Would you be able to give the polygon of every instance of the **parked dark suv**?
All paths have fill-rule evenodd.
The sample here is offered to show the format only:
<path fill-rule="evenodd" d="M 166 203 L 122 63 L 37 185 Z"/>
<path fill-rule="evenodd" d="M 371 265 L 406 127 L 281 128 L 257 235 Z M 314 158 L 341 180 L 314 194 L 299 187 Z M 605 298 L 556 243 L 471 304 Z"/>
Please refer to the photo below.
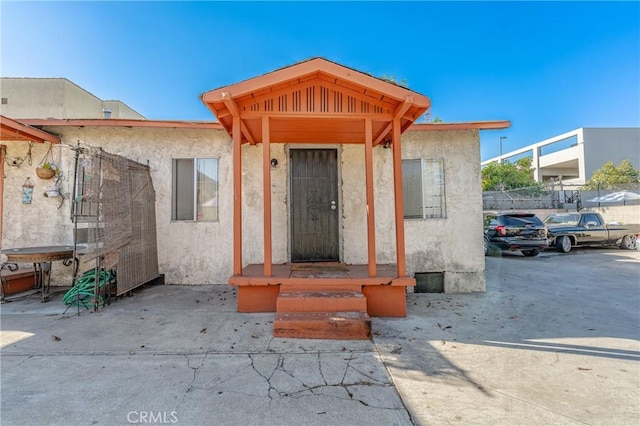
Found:
<path fill-rule="evenodd" d="M 524 256 L 535 256 L 548 247 L 548 243 L 546 227 L 540 219 L 532 213 L 516 211 L 503 211 L 501 212 L 484 212 L 484 249 L 485 255 L 490 254 L 498 250 L 520 250 Z"/>

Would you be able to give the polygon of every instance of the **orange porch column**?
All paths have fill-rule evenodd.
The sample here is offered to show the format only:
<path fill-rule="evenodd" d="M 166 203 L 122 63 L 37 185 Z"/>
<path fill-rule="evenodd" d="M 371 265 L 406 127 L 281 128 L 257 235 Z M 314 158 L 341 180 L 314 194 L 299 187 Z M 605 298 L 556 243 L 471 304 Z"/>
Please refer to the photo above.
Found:
<path fill-rule="evenodd" d="M 269 278 L 272 274 L 272 240 L 271 236 L 272 231 L 271 216 L 271 184 L 270 161 L 270 142 L 269 119 L 267 116 L 262 116 L 262 132 L 263 154 L 263 196 L 264 226 L 264 276 Z"/>
<path fill-rule="evenodd" d="M 401 139 L 401 126 L 400 117 L 396 116 L 393 120 L 392 131 L 392 148 L 394 176 L 395 219 L 396 237 L 396 248 L 397 258 L 396 260 L 398 277 L 406 277 L 406 271 L 405 243 L 404 228 L 403 191 L 402 164 Z"/>
<path fill-rule="evenodd" d="M 376 258 L 375 235 L 374 189 L 373 186 L 373 156 L 372 152 L 373 146 L 373 139 L 372 120 L 366 117 L 365 122 L 365 170 L 366 192 L 367 226 L 368 258 L 368 272 L 370 277 L 376 277 Z"/>
<path fill-rule="evenodd" d="M 233 236 L 234 240 L 233 251 L 233 256 L 234 264 L 233 271 L 234 275 L 242 275 L 242 183 L 242 164 L 241 133 L 241 122 L 239 116 L 233 116 L 232 136 L 233 150 L 233 183 L 234 187 L 233 222 Z"/>

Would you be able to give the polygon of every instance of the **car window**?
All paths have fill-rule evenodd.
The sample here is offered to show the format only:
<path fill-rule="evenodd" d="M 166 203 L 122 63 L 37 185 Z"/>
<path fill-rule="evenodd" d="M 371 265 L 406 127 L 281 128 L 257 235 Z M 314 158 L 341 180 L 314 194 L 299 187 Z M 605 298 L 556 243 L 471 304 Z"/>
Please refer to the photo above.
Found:
<path fill-rule="evenodd" d="M 534 215 L 522 215 L 520 216 L 503 216 L 502 220 L 504 225 L 509 226 L 528 226 L 526 225 L 542 226 L 543 224 L 541 220 Z"/>
<path fill-rule="evenodd" d="M 584 214 L 582 222 L 583 226 L 584 225 L 590 222 L 595 222 L 598 226 L 602 225 L 602 224 L 598 215 L 594 214 Z"/>
<path fill-rule="evenodd" d="M 548 225 L 561 224 L 573 226 L 573 225 L 577 225 L 580 218 L 580 214 L 566 214 L 558 215 L 552 214 L 545 219 L 544 223 Z"/>

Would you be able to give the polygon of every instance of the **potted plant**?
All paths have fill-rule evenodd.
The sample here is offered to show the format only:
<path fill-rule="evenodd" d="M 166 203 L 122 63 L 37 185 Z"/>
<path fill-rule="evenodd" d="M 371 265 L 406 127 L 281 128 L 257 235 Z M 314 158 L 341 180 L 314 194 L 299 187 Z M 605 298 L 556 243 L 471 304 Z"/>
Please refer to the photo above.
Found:
<path fill-rule="evenodd" d="M 36 175 L 41 179 L 50 179 L 59 174 L 59 169 L 54 162 L 53 157 L 51 150 L 53 145 L 51 143 L 44 157 L 36 168 Z"/>
<path fill-rule="evenodd" d="M 58 174 L 58 168 L 53 162 L 47 161 L 38 166 L 36 169 L 36 173 L 39 178 L 44 179 L 50 179 Z"/>

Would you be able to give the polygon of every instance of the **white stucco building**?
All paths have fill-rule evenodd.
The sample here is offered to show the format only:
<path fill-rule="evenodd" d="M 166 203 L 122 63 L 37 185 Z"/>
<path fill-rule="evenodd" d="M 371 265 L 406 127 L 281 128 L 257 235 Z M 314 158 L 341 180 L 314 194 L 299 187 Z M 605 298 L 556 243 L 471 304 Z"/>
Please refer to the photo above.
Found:
<path fill-rule="evenodd" d="M 529 154 L 533 159 L 534 179 L 539 182 L 550 180 L 560 180 L 564 183 L 579 185 L 584 184 L 597 169 L 601 168 L 604 163 L 611 161 L 616 165 L 628 158 L 636 169 L 640 168 L 640 128 L 604 128 L 582 127 L 572 131 L 564 133 L 504 154 L 500 156 L 482 162 L 482 166 L 493 162 L 507 160 L 513 157 L 521 157 Z M 563 145 L 562 149 L 554 149 L 559 145 Z"/>

